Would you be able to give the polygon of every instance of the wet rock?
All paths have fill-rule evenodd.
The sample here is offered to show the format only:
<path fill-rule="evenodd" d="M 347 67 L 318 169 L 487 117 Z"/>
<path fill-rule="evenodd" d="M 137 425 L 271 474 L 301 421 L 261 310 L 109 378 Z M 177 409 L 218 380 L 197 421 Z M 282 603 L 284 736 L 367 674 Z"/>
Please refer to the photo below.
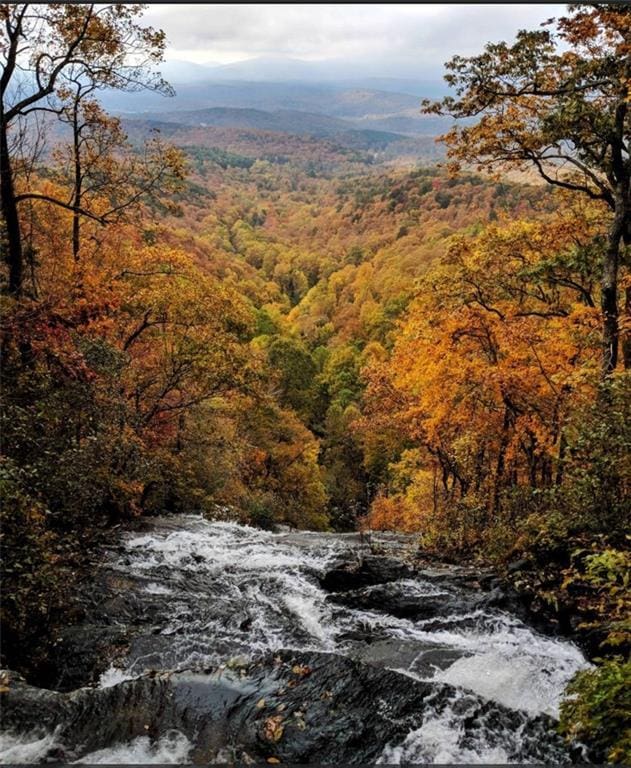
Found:
<path fill-rule="evenodd" d="M 359 562 L 347 563 L 342 566 L 331 569 L 320 579 L 320 584 L 326 591 L 337 592 L 361 589 L 363 587 L 390 582 L 405 578 L 409 578 L 413 573 L 412 569 L 406 564 L 393 558 L 373 555 L 367 555 Z"/>
<path fill-rule="evenodd" d="M 492 571 L 490 572 L 481 574 L 479 578 L 480 587 L 483 589 L 493 590 L 501 587 L 503 583 L 501 578 L 497 574 L 496 572 Z"/>
<path fill-rule="evenodd" d="M 56 689 L 66 691 L 71 690 L 87 683 L 94 683 L 109 666 L 112 660 L 126 651 L 131 638 L 125 626 L 82 624 L 68 627 L 61 631 L 51 650 L 51 669 L 55 671 L 45 683 Z"/>
<path fill-rule="evenodd" d="M 4 727 L 22 733 L 37 728 L 56 729 L 56 746 L 49 756 L 66 761 L 79 760 L 94 751 L 126 743 L 142 735 L 154 739 L 174 729 L 185 735 L 192 744 L 189 760 L 198 765 L 229 754 L 230 761 L 263 762 L 273 758 L 284 763 L 374 763 L 386 745 L 399 743 L 428 717 L 440 717 L 460 706 L 466 714 L 459 736 L 463 743 L 478 736 L 482 724 L 492 719 L 493 729 L 518 729 L 524 715 L 441 684 L 421 682 L 375 666 L 331 654 L 284 652 L 257 661 L 205 671 L 151 674 L 104 689 L 83 688 L 67 694 L 29 687 L 21 678 L 13 676 L 2 698 Z M 508 759 L 523 762 L 563 761 L 566 756 L 560 744 L 550 742 L 551 721 L 544 717 L 528 720 L 528 731 Z"/>
<path fill-rule="evenodd" d="M 509 563 L 507 567 L 508 573 L 515 573 L 527 569 L 530 565 L 530 559 L 523 558 Z"/>
<path fill-rule="evenodd" d="M 101 567 L 76 597 L 82 608 L 82 618 L 80 622 L 58 628 L 52 641 L 49 655 L 50 673 L 40 680 L 47 687 L 65 691 L 96 682 L 113 660 L 127 650 L 132 635 L 131 626 L 151 624 L 152 612 L 151 602 L 139 595 L 135 581 Z"/>
<path fill-rule="evenodd" d="M 414 582 L 399 580 L 357 589 L 352 589 L 331 593 L 327 599 L 334 603 L 364 610 L 377 611 L 400 618 L 424 621 L 430 619 L 467 614 L 479 610 L 498 608 L 502 610 L 511 610 L 512 606 L 519 602 L 515 596 L 497 587 L 489 591 L 483 591 L 476 585 L 469 584 L 467 589 L 463 588 L 462 579 L 470 580 L 471 575 L 467 571 L 466 575 L 450 573 L 442 578 L 435 578 L 429 586 L 433 587 L 433 592 L 419 590 Z"/>
<path fill-rule="evenodd" d="M 477 608 L 492 609 L 497 609 L 514 614 L 522 618 L 526 616 L 526 612 L 523 604 L 518 595 L 512 590 L 497 586 L 489 591 L 481 593 L 474 601 Z"/>
<path fill-rule="evenodd" d="M 358 661 L 380 667 L 406 669 L 416 677 L 422 679 L 431 679 L 435 674 L 437 670 L 444 670 L 456 661 L 464 656 L 469 655 L 465 651 L 457 649 L 448 649 L 428 642 L 423 648 L 418 642 L 412 643 L 400 639 L 386 638 L 379 639 L 373 638 L 371 643 L 356 643 L 349 651 L 349 656 Z"/>
<path fill-rule="evenodd" d="M 433 595 L 419 595 L 412 593 L 408 593 L 396 584 L 384 584 L 357 590 L 353 590 L 336 593 L 329 596 L 330 601 L 351 607 L 378 611 L 401 618 L 426 619 L 449 612 L 453 612 L 463 607 L 462 602 L 445 593 Z"/>
<path fill-rule="evenodd" d="M 433 647 L 429 646 L 427 650 L 422 652 L 416 656 L 410 670 L 421 678 L 429 678 L 433 676 L 437 670 L 445 670 L 458 660 L 471 654 L 459 649 L 448 649 L 439 646 Z"/>
<path fill-rule="evenodd" d="M 454 565 L 450 566 L 441 565 L 443 566 L 425 567 L 417 569 L 417 575 L 428 581 L 435 583 L 457 588 L 476 590 L 480 590 L 484 584 L 495 578 L 495 575 L 492 569 L 478 567 L 458 566 Z"/>

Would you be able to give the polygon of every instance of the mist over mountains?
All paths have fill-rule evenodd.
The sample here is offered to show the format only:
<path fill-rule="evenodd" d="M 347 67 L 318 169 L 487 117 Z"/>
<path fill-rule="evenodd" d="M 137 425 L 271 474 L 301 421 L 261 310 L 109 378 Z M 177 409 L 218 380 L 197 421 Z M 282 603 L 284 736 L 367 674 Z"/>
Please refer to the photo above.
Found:
<path fill-rule="evenodd" d="M 190 61 L 172 60 L 166 61 L 162 67 L 164 77 L 174 85 L 208 81 L 290 82 L 315 84 L 324 83 L 346 87 L 375 88 L 379 90 L 408 93 L 419 96 L 433 96 L 445 93 L 445 86 L 439 74 L 429 77 L 401 77 L 389 72 L 377 77 L 372 71 L 375 66 L 368 68 L 355 61 L 342 61 L 338 59 L 326 61 L 310 61 L 280 56 L 266 56 L 253 58 L 228 64 L 198 64 Z"/>
<path fill-rule="evenodd" d="M 101 99 L 107 109 L 124 117 L 127 125 L 140 120 L 144 126 L 161 129 L 171 134 L 175 131 L 233 128 L 335 139 L 343 145 L 369 149 L 404 142 L 407 155 L 415 153 L 409 140 L 422 139 L 421 146 L 428 147 L 427 138 L 445 132 L 452 120 L 420 114 L 421 97 L 437 97 L 445 92 L 445 85 L 438 80 L 361 77 L 355 64 L 342 73 L 339 62 L 310 62 L 280 57 L 249 59 L 229 65 L 203 65 L 182 61 L 168 61 L 163 67 L 163 74 L 175 89 L 175 96 L 167 97 L 152 92 L 122 93 L 105 92 Z M 132 131 L 138 133 L 138 123 Z"/>

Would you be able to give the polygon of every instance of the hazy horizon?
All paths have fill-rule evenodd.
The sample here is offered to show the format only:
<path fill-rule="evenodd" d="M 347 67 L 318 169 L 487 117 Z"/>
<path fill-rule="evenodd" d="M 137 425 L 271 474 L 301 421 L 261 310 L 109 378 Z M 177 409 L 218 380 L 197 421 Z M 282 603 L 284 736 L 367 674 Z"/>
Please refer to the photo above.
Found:
<path fill-rule="evenodd" d="M 513 38 L 519 29 L 535 27 L 562 12 L 565 6 L 559 4 L 477 5 L 398 4 L 354 5 L 279 5 L 275 4 L 247 5 L 220 4 L 184 5 L 149 5 L 145 13 L 146 22 L 165 31 L 167 40 L 164 74 L 175 82 L 188 82 L 209 77 L 233 77 L 237 79 L 309 79 L 336 80 L 383 77 L 412 80 L 437 80 L 442 77 L 444 62 L 454 54 L 471 55 L 480 51 L 487 42 Z M 251 72 L 251 64 L 262 64 L 260 71 Z"/>

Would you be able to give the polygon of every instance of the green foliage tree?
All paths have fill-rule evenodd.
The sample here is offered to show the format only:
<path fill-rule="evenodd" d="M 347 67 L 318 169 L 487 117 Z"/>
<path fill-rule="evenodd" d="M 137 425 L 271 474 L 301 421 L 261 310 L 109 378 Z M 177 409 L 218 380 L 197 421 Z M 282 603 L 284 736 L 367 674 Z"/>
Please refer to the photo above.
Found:
<path fill-rule="evenodd" d="M 607 534 L 620 544 L 624 544 L 624 538 L 631 524 L 631 373 L 624 371 L 601 385 L 601 393 L 597 402 L 572 414 L 573 428 L 568 430 L 568 443 L 564 464 L 563 484 L 560 488 L 558 504 L 566 510 L 567 517 L 579 528 Z M 600 403 L 604 400 L 609 404 L 604 414 Z"/>
<path fill-rule="evenodd" d="M 299 413 L 304 420 L 308 421 L 312 414 L 315 403 L 317 388 L 315 379 L 317 372 L 317 368 L 309 352 L 302 343 L 292 338 L 279 337 L 273 340 L 269 347 L 268 354 L 269 363 L 278 374 L 280 381 L 282 402 Z"/>

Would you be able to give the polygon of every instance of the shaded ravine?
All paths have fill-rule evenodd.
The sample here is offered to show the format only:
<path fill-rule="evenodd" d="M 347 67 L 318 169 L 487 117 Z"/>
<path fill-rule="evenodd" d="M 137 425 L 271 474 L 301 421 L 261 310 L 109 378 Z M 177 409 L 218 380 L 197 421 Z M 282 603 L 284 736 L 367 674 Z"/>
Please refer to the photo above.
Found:
<path fill-rule="evenodd" d="M 94 687 L 63 693 L 40 691 L 13 677 L 5 703 L 0 751 L 4 762 L 27 762 L 53 758 L 86 762 L 197 762 L 241 760 L 299 762 L 463 763 L 566 762 L 570 759 L 553 730 L 560 699 L 568 678 L 588 664 L 574 644 L 538 634 L 515 616 L 502 610 L 498 593 L 479 589 L 474 571 L 448 566 L 412 571 L 394 557 L 410 540 L 393 535 L 373 535 L 370 549 L 354 535 L 287 532 L 274 534 L 229 523 L 210 523 L 198 516 L 157 519 L 145 533 L 128 533 L 109 553 L 97 576 L 85 622 L 65 642 L 64 691 L 86 682 L 82 667 L 92 651 L 113 657 Z"/>

